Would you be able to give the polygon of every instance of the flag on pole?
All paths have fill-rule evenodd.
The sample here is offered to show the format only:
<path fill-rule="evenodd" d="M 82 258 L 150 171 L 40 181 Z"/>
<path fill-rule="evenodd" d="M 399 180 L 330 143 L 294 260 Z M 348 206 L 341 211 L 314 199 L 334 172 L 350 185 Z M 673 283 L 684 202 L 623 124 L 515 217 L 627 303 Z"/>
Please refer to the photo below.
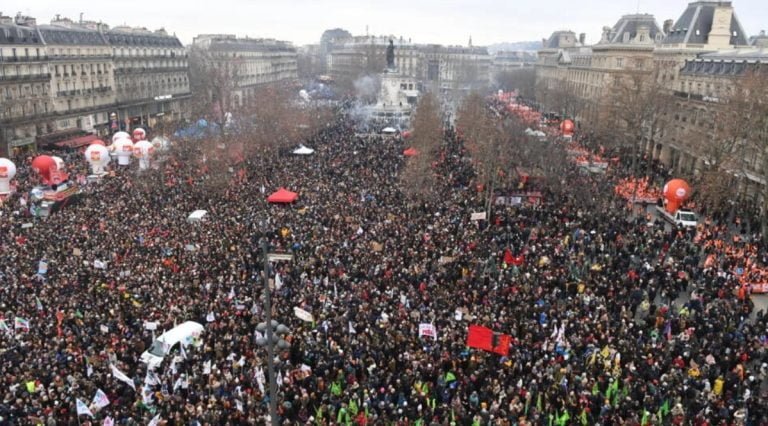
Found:
<path fill-rule="evenodd" d="M 122 372 L 116 367 L 114 365 L 110 364 L 110 368 L 113 375 L 116 379 L 125 383 L 129 386 L 135 391 L 135 385 L 132 379 L 130 378 Z"/>
<path fill-rule="evenodd" d="M 78 398 L 77 400 L 76 398 L 76 408 L 77 414 L 78 416 L 83 415 L 87 415 L 91 417 L 92 418 L 94 417 L 92 412 L 84 402 Z"/>
<path fill-rule="evenodd" d="M 354 326 L 351 320 L 350 322 L 349 320 L 348 325 L 348 330 L 350 334 L 356 334 L 356 331 Z"/>
<path fill-rule="evenodd" d="M 280 290 L 282 288 L 283 284 L 282 278 L 281 277 L 279 273 L 277 273 L 275 277 L 275 288 L 276 290 Z"/>
<path fill-rule="evenodd" d="M 149 422 L 148 426 L 157 426 L 162 419 L 160 415 L 161 414 L 158 414 Z"/>
<path fill-rule="evenodd" d="M 148 370 L 145 376 L 144 384 L 150 386 L 159 385 L 161 382 L 157 375 L 154 371 L 150 370 Z"/>
<path fill-rule="evenodd" d="M 114 426 L 114 419 L 111 417 L 108 416 L 104 419 L 103 426 Z"/>
<path fill-rule="evenodd" d="M 187 359 L 187 355 L 185 350 L 184 347 L 184 343 L 180 344 L 180 354 L 182 357 L 182 358 L 186 360 Z"/>
<path fill-rule="evenodd" d="M 512 343 L 512 337 L 509 335 L 497 333 L 486 327 L 475 325 L 469 325 L 466 343 L 469 347 L 481 349 L 504 356 L 509 356 L 509 347 Z"/>
<path fill-rule="evenodd" d="M 14 322 L 14 329 L 22 329 L 25 331 L 29 331 L 30 328 L 29 321 L 23 318 L 19 317 L 15 317 Z"/>
<path fill-rule="evenodd" d="M 110 404 L 110 401 L 107 396 L 101 389 L 97 389 L 97 390 L 92 402 L 92 405 L 95 405 L 100 408 L 104 408 Z"/>
<path fill-rule="evenodd" d="M 6 319 L 0 319 L 0 331 L 5 331 L 5 332 L 10 334 L 11 332 L 11 331 L 5 320 Z"/>
<path fill-rule="evenodd" d="M 255 372 L 255 376 L 260 392 L 263 394 L 265 390 L 264 384 L 265 380 L 265 378 L 263 370 L 261 367 L 257 367 Z"/>
<path fill-rule="evenodd" d="M 35 296 L 35 300 L 36 308 L 38 311 L 42 311 L 43 310 L 43 306 L 40 300 L 37 296 Z"/>

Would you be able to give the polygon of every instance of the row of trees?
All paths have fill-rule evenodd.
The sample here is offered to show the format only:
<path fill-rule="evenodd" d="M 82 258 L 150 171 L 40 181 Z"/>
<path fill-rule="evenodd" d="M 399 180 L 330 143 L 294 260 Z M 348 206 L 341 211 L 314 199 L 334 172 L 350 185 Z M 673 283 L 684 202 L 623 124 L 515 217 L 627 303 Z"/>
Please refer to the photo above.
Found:
<path fill-rule="evenodd" d="M 631 168 L 636 175 L 649 172 L 638 169 L 638 159 L 645 155 L 653 155 L 658 144 L 669 144 L 671 140 L 681 153 L 671 159 L 676 175 L 691 180 L 697 190 L 697 202 L 710 210 L 732 210 L 736 199 L 734 181 L 748 173 L 760 175 L 768 166 L 768 72 L 764 67 L 754 66 L 741 75 L 718 77 L 724 89 L 718 99 L 705 98 L 695 94 L 676 92 L 659 78 L 656 71 L 618 73 L 607 87 L 602 88 L 600 96 L 583 96 L 576 84 L 564 80 L 553 82 L 538 82 L 536 99 L 551 109 L 579 119 L 582 133 L 591 135 L 590 141 L 607 149 L 614 149 L 631 159 Z M 763 218 L 768 218 L 768 185 L 763 185 L 760 192 L 752 195 L 762 200 Z"/>
<path fill-rule="evenodd" d="M 473 184 L 482 192 L 486 211 L 490 216 L 496 194 L 515 190 L 520 179 L 515 170 L 522 168 L 542 181 L 559 182 L 566 164 L 566 155 L 563 147 L 525 135 L 526 124 L 513 115 L 508 115 L 505 109 L 491 103 L 479 93 L 472 92 L 462 100 L 458 109 L 455 129 L 474 171 Z M 411 146 L 417 150 L 418 154 L 408 159 L 401 175 L 404 190 L 410 196 L 421 201 L 428 201 L 439 194 L 435 189 L 439 183 L 435 166 L 444 152 L 444 133 L 439 104 L 432 94 L 427 93 L 421 98 L 412 120 Z"/>
<path fill-rule="evenodd" d="M 293 83 L 272 83 L 255 86 L 245 84 L 245 64 L 241 58 L 215 54 L 207 50 L 194 48 L 189 57 L 190 80 L 193 97 L 191 104 L 192 117 L 196 120 L 203 119 L 218 131 L 196 143 L 196 150 L 187 150 L 184 156 L 195 155 L 200 158 L 187 158 L 191 160 L 205 161 L 211 171 L 211 182 L 217 181 L 215 173 L 223 174 L 218 181 L 226 182 L 227 165 L 255 155 L 275 155 L 282 150 L 294 147 L 316 134 L 333 119 L 333 112 L 329 107 L 311 102 L 302 102 L 298 94 L 299 90 Z"/>

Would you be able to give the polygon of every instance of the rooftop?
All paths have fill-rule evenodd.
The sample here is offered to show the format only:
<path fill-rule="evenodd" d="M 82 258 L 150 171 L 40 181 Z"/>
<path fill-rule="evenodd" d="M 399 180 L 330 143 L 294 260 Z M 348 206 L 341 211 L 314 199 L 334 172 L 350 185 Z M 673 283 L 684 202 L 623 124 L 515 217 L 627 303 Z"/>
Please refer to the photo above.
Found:
<path fill-rule="evenodd" d="M 42 45 L 39 35 L 35 29 L 14 24 L 0 24 L 0 45 Z"/>
<path fill-rule="evenodd" d="M 98 31 L 81 28 L 64 27 L 56 25 L 40 25 L 37 28 L 45 44 L 56 45 L 108 45 L 107 41 L 103 35 Z"/>
<path fill-rule="evenodd" d="M 616 24 L 611 28 L 604 26 L 602 40 L 597 44 L 643 44 L 652 45 L 661 41 L 664 36 L 663 31 L 652 14 L 633 14 L 622 16 Z"/>
<path fill-rule="evenodd" d="M 731 1 L 697 1 L 689 4 L 683 13 L 674 24 L 663 41 L 663 44 L 707 44 L 709 35 L 713 25 L 713 19 L 715 14 L 715 10 L 719 7 L 731 8 Z M 734 12 L 731 17 L 730 28 L 731 39 L 729 44 L 736 46 L 744 46 L 749 45 L 746 34 Z"/>

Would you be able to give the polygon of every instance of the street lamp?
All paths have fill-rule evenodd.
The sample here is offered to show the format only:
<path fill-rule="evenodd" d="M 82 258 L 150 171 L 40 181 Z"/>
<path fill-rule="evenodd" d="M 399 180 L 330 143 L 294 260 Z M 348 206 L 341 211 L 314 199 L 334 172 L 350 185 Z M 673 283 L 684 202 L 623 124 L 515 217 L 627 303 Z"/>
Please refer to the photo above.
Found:
<path fill-rule="evenodd" d="M 262 244 L 264 263 L 263 279 L 265 288 L 265 322 L 259 323 L 256 328 L 264 337 L 260 337 L 256 339 L 256 345 L 267 348 L 268 357 L 269 407 L 270 423 L 274 426 L 278 426 L 277 413 L 277 396 L 276 381 L 274 369 L 274 350 L 275 346 L 282 350 L 288 349 L 290 344 L 280 336 L 286 335 L 290 332 L 287 326 L 280 324 L 271 318 L 271 290 L 269 284 L 269 260 L 271 255 L 268 251 L 267 243 L 265 239 Z"/>

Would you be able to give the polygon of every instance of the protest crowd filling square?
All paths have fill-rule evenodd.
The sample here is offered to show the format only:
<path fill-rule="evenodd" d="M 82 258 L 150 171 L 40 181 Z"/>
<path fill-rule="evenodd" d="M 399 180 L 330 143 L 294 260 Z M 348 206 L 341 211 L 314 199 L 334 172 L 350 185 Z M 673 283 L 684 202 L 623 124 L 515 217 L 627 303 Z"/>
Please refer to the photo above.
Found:
<path fill-rule="evenodd" d="M 622 185 L 640 186 L 645 196 L 655 180 L 634 180 L 618 160 L 606 162 L 604 174 L 584 173 L 578 162 L 591 161 L 582 149 L 575 163 L 564 158 L 557 179 L 520 178 L 489 205 L 462 135 L 449 126 L 441 133 L 428 198 L 410 196 L 418 181 L 401 179 L 407 164 L 429 154 L 397 135 L 356 134 L 353 121 L 340 112 L 318 133 L 303 141 L 312 153 L 247 153 L 216 163 L 216 152 L 203 152 L 197 141 L 180 140 L 142 165 L 109 163 L 100 179 L 86 178 L 92 171 L 80 152 L 59 154 L 79 192 L 76 200 L 43 218 L 33 215 L 31 192 L 41 179 L 30 158 L 16 158 L 15 190 L 0 207 L 0 424 L 61 425 L 255 425 L 268 423 L 267 351 L 254 343 L 263 336 L 255 327 L 264 320 L 263 245 L 284 256 L 269 265 L 273 318 L 288 327 L 288 349 L 276 349 L 278 423 L 292 425 L 703 425 L 768 424 L 768 342 L 765 316 L 753 314 L 753 296 L 741 276 L 767 263 L 760 238 L 730 239 L 727 227 L 711 221 L 696 228 L 670 228 L 630 212 Z M 171 344 L 154 345 L 152 339 L 189 321 L 204 327 Z M 547 130 L 519 143 L 560 144 L 558 132 Z M 660 166 L 647 164 L 659 180 L 671 177 Z M 160 354 L 155 364 L 141 360 L 146 352 Z"/>

